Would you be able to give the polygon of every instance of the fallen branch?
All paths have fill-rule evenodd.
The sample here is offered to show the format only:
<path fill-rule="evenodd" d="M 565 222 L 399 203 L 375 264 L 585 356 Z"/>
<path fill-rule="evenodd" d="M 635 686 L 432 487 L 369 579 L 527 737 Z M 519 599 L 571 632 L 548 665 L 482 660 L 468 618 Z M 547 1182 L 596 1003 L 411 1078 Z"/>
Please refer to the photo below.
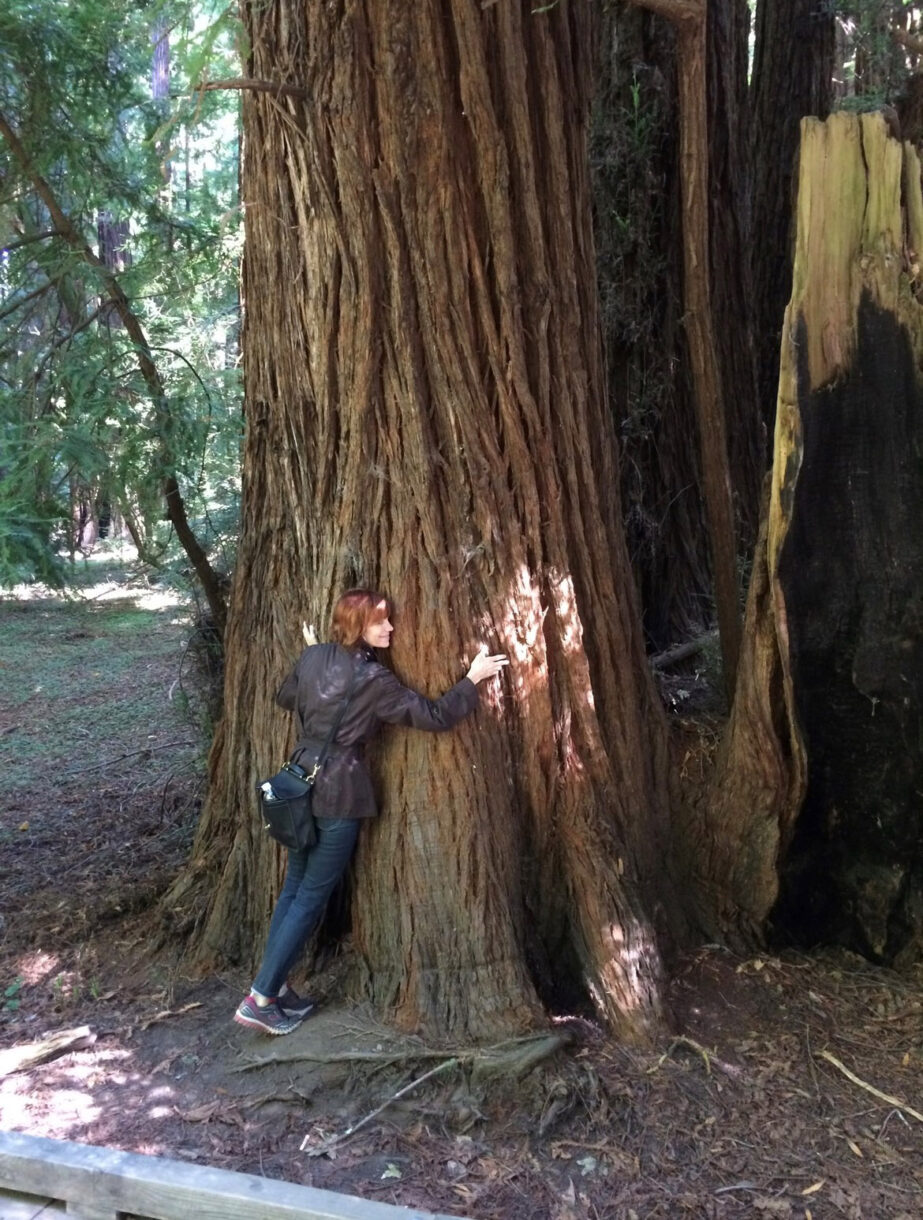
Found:
<path fill-rule="evenodd" d="M 444 1057 L 445 1051 L 375 1052 L 348 1052 L 329 1054 L 307 1050 L 298 1053 L 275 1056 L 271 1055 L 249 1060 L 239 1066 L 229 1070 L 239 1074 L 256 1068 L 301 1062 L 309 1062 L 325 1064 L 350 1063 L 375 1063 L 384 1066 L 412 1061 Z"/>
<path fill-rule="evenodd" d="M 125 759 L 174 747 L 187 747 L 196 745 L 195 741 L 175 741 L 156 745 L 148 745 L 142 748 L 124 753 L 102 762 L 85 767 L 76 768 L 61 774 L 63 778 L 68 778 L 75 775 L 105 768 Z"/>
<path fill-rule="evenodd" d="M 0 1051 L 0 1077 L 29 1069 L 76 1050 L 84 1050 L 96 1042 L 96 1034 L 87 1026 L 60 1031 L 37 1041 Z"/>
<path fill-rule="evenodd" d="M 923 1123 L 923 1114 L 915 1110 L 904 1102 L 894 1096 L 881 1091 L 864 1081 L 852 1072 L 830 1052 L 825 1050 L 821 1052 L 821 1057 L 829 1062 L 845 1075 L 852 1082 L 879 1099 L 911 1116 Z"/>
<path fill-rule="evenodd" d="M 399 1090 L 388 1098 L 378 1107 L 338 1136 L 329 1137 L 313 1148 L 308 1147 L 309 1136 L 304 1137 L 299 1150 L 312 1157 L 328 1155 L 339 1145 L 382 1112 L 391 1104 L 437 1074 L 459 1065 L 458 1058 L 449 1058 Z"/>
<path fill-rule="evenodd" d="M 717 638 L 717 631 L 711 631 L 702 636 L 675 646 L 649 658 L 649 664 L 652 669 L 658 670 L 667 668 L 701 652 L 706 646 Z"/>

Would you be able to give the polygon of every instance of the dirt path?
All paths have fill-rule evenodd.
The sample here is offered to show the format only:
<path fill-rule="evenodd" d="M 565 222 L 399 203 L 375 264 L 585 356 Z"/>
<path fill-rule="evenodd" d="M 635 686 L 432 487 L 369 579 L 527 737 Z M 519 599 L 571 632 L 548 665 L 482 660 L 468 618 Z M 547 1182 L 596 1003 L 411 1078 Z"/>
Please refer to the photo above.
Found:
<path fill-rule="evenodd" d="M 611 1043 L 584 1015 L 563 1022 L 572 1045 L 513 1083 L 484 1074 L 470 1061 L 448 1068 L 389 1104 L 388 1099 L 453 1055 L 396 1035 L 342 998 L 342 961 L 311 985 L 326 1003 L 289 1039 L 258 1039 L 229 1022 L 244 981 L 240 976 L 189 979 L 176 964 L 175 946 L 152 951 L 159 933 L 154 903 L 183 857 L 197 810 L 203 765 L 199 727 L 184 694 L 185 610 L 172 593 L 135 584 L 108 568 L 76 599 L 7 597 L 0 600 L 0 761 L 4 782 L 0 822 L 0 1126 L 192 1160 L 486 1220 L 596 1220 L 744 1216 L 917 1220 L 923 1213 L 923 1123 L 909 1111 L 923 1112 L 923 975 L 901 976 L 835 955 L 740 960 L 712 947 L 687 962 L 675 981 L 672 1000 L 681 1037 L 642 1054 Z M 10 1073 L 5 1053 L 52 1032 L 85 1027 L 89 1045 L 42 1065 Z M 381 1112 L 347 1139 L 343 1133 L 381 1105 Z"/>

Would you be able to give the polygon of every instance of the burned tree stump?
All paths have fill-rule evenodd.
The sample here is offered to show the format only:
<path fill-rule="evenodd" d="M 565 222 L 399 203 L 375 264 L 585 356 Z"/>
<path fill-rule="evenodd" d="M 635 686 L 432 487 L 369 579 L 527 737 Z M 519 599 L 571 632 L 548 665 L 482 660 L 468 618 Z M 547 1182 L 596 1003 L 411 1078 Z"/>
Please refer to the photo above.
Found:
<path fill-rule="evenodd" d="M 923 198 L 918 154 L 890 137 L 882 116 L 837 114 L 824 123 L 808 118 L 802 124 L 793 291 L 784 322 L 771 492 L 754 561 L 734 708 L 704 801 L 679 828 L 701 925 L 711 935 L 742 949 L 758 942 L 767 931 L 799 944 L 840 943 L 882 962 L 900 964 L 918 959 L 923 949 L 923 402 L 923 306 L 917 298 L 917 251 L 923 250 Z"/>
<path fill-rule="evenodd" d="M 923 352 L 923 307 L 916 297 L 916 252 L 923 249 L 920 164 L 916 150 L 889 137 L 884 119 L 874 114 L 803 123 L 794 293 L 786 318 L 780 384 L 770 545 L 779 611 L 787 621 L 791 689 L 807 762 L 807 790 L 781 870 L 775 923 L 798 941 L 837 941 L 884 962 L 916 959 L 923 948 Z"/>

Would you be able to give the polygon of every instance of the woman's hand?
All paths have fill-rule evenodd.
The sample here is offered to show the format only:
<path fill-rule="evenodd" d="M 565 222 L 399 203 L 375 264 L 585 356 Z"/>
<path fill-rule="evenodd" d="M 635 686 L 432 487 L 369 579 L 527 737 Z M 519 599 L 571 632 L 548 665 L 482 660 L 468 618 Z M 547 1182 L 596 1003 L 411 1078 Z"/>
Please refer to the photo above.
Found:
<path fill-rule="evenodd" d="M 509 664 L 509 659 L 505 654 L 488 655 L 486 645 L 482 645 L 479 651 L 472 662 L 466 676 L 470 681 L 476 685 L 482 681 L 496 676 L 502 668 Z"/>

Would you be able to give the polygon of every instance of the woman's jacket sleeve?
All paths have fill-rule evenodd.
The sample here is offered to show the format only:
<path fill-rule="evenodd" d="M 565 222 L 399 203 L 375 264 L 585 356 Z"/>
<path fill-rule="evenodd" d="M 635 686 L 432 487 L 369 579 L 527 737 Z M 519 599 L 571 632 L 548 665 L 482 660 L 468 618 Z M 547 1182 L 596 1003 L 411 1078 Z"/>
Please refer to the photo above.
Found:
<path fill-rule="evenodd" d="M 465 677 L 438 699 L 431 700 L 402 685 L 390 670 L 380 667 L 375 679 L 375 714 L 383 722 L 417 728 L 426 731 L 444 731 L 450 729 L 474 710 L 478 702 L 477 686 Z"/>

